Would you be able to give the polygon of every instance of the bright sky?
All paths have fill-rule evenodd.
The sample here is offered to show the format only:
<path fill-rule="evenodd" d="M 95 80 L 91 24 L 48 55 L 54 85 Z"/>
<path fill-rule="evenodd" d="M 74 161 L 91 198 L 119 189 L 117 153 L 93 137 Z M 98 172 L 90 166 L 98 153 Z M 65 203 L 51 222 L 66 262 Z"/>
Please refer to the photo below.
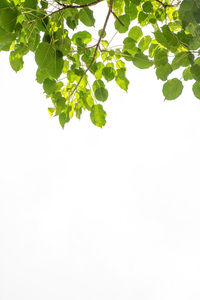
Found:
<path fill-rule="evenodd" d="M 162 82 L 157 82 L 154 70 L 142 71 L 135 68 L 130 68 L 127 75 L 131 83 L 127 94 L 114 85 L 110 87 L 110 98 L 103 106 L 107 112 L 107 125 L 102 129 L 93 126 L 86 111 L 81 121 L 74 119 L 62 130 L 57 119 L 49 117 L 47 110 L 49 102 L 43 94 L 42 88 L 35 80 L 36 64 L 31 56 L 26 56 L 24 69 L 17 74 L 10 68 L 7 53 L 0 53 L 1 110 L 0 187 L 0 300 L 124 300 L 178 300 L 200 300 L 200 191 L 199 187 L 200 175 L 200 103 L 193 95 L 189 85 L 185 87 L 184 94 L 176 101 L 163 101 L 162 90 Z"/>

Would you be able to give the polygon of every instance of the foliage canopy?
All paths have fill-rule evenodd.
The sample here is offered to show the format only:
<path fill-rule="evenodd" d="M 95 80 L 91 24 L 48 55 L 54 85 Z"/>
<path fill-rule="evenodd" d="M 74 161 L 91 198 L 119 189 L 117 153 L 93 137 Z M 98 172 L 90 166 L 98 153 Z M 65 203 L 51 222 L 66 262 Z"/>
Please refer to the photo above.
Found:
<path fill-rule="evenodd" d="M 103 102 L 107 101 L 108 97 L 107 83 L 114 80 L 119 87 L 125 91 L 128 90 L 129 81 L 126 76 L 127 65 L 131 64 L 139 69 L 155 68 L 157 78 L 163 82 L 163 94 L 166 100 L 173 100 L 181 95 L 184 81 L 193 80 L 192 92 L 200 100 L 200 0 L 79 0 L 0 0 L 0 51 L 9 51 L 10 66 L 17 72 L 23 68 L 23 58 L 30 50 L 34 53 L 37 66 L 36 78 L 37 82 L 43 85 L 44 92 L 52 101 L 52 107 L 48 109 L 51 116 L 58 116 L 62 128 L 74 115 L 80 119 L 83 110 L 89 110 L 91 120 L 96 126 L 103 127 L 106 123 L 106 113 L 103 108 Z M 110 43 L 112 39 L 106 32 L 109 19 L 113 22 L 117 33 L 122 36 L 122 47 L 111 47 Z M 94 13 L 100 3 L 104 6 L 105 16 L 102 15 L 102 26 L 95 37 L 92 33 L 96 21 Z M 183 73 L 181 78 L 173 77 L 178 68 Z M 144 27 L 151 28 L 148 35 L 144 34 Z"/>

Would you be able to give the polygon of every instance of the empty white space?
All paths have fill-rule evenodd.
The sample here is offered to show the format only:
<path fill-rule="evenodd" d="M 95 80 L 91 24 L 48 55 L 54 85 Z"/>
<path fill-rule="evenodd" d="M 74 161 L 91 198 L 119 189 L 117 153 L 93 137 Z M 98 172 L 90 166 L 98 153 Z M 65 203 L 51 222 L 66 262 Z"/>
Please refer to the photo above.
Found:
<path fill-rule="evenodd" d="M 32 55 L 26 56 L 24 69 L 17 74 L 10 68 L 7 53 L 0 53 L 0 84 L 1 88 L 0 115 L 0 300 L 151 300 L 200 300 L 200 294 L 200 144 L 200 102 L 192 96 L 191 84 L 185 86 L 183 95 L 175 101 L 163 101 L 162 90 L 162 82 L 157 81 L 154 70 L 141 71 L 130 66 L 127 75 L 130 81 L 129 93 L 125 93 L 115 85 L 109 85 L 109 100 L 103 105 L 107 113 L 107 125 L 102 129 L 93 126 L 90 121 L 88 112 L 84 112 L 80 121 L 75 118 L 62 130 L 56 118 L 51 119 L 46 111 L 51 102 L 45 98 L 42 88 L 35 80 L 36 65 Z"/>

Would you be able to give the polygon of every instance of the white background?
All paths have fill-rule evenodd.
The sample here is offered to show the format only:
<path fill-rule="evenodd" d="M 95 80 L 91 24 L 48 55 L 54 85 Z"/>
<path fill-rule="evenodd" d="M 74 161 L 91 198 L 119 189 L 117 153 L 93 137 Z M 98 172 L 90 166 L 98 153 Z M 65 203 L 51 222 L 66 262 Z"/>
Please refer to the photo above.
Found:
<path fill-rule="evenodd" d="M 175 101 L 163 101 L 162 90 L 162 82 L 157 82 L 154 70 L 142 71 L 135 68 L 128 69 L 128 76 L 131 83 L 127 94 L 114 85 L 109 88 L 110 96 L 104 107 L 107 112 L 107 125 L 102 129 L 93 126 L 87 112 L 83 113 L 81 121 L 74 119 L 62 130 L 56 118 L 50 119 L 47 110 L 49 102 L 43 94 L 42 87 L 34 81 L 36 66 L 31 55 L 26 56 L 24 69 L 17 74 L 9 68 L 8 53 L 1 53 L 0 58 L 1 111 L 0 122 L 0 260 L 0 300 L 122 300 L 173 300 L 200 299 L 200 171 L 200 103 L 192 94 L 190 84 L 185 86 L 184 94 Z"/>

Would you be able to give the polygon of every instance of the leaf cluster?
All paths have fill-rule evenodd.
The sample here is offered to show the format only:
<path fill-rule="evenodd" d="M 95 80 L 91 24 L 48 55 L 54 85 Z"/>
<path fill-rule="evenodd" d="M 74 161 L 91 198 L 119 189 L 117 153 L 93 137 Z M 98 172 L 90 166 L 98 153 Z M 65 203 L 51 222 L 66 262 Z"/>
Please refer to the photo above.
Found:
<path fill-rule="evenodd" d="M 80 119 L 83 111 L 89 111 L 91 121 L 95 126 L 102 127 L 106 124 L 106 113 L 102 104 L 109 99 L 108 83 L 114 81 L 124 91 L 128 91 L 129 81 L 126 75 L 127 66 L 143 69 L 154 68 L 158 80 L 163 82 L 163 95 L 166 100 L 174 100 L 180 96 L 183 89 L 184 81 L 193 81 L 192 89 L 195 96 L 200 100 L 200 0 L 118 0 L 67 0 L 63 1 L 51 0 L 0 0 L 0 51 L 9 51 L 10 66 L 17 72 L 23 68 L 23 57 L 30 51 L 34 53 L 37 66 L 36 81 L 42 85 L 47 98 L 51 99 L 52 106 L 48 109 L 50 116 L 58 116 L 62 128 L 75 116 Z M 117 34 L 122 36 L 122 47 L 111 47 L 109 34 L 105 34 L 109 20 L 113 23 Z M 97 29 L 97 36 L 92 35 L 92 30 L 95 26 L 95 10 L 100 4 L 105 6 L 105 16 L 102 16 L 102 27 Z M 181 79 L 173 75 L 179 68 L 182 74 Z M 144 34 L 144 26 L 149 30 L 149 35 Z"/>

